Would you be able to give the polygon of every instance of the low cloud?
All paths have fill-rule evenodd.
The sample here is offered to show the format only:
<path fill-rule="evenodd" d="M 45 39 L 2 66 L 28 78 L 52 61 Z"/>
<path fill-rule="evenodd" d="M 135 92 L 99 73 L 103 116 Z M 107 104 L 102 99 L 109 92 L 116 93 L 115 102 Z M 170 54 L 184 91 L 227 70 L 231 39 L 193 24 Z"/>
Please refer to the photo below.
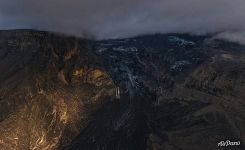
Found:
<path fill-rule="evenodd" d="M 161 33 L 191 33 L 195 34 L 216 33 L 222 33 L 217 36 L 239 42 L 245 44 L 245 0 L 158 0 L 86 0 L 44 0 L 40 1 L 34 0 L 0 0 L 0 29 L 5 29 L 28 28 L 66 33 L 78 36 L 94 36 L 99 39 L 129 37 L 142 34 Z"/>

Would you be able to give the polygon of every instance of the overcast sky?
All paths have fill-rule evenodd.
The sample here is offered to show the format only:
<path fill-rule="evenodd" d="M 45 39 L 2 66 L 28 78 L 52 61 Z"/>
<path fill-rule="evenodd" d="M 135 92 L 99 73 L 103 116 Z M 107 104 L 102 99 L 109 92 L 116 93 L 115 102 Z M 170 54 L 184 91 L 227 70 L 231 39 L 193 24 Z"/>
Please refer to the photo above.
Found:
<path fill-rule="evenodd" d="M 245 43 L 245 0 L 0 0 L 0 29 L 32 28 L 42 30 L 56 31 L 79 36 L 93 36 L 100 39 L 109 38 L 128 37 L 141 34 L 162 33 L 185 32 L 199 34 L 207 33 L 222 32 L 219 36 L 224 37 L 232 37 L 231 39 Z"/>

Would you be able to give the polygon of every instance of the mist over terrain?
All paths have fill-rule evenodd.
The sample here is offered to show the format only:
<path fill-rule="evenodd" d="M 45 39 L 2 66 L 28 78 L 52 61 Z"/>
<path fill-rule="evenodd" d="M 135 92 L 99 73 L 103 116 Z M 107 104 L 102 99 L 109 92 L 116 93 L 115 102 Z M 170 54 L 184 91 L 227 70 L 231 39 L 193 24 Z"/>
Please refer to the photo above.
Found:
<path fill-rule="evenodd" d="M 245 150 L 245 22 L 245 0 L 0 0 L 0 150 L 171 150 L 209 150 L 226 149 Z"/>
<path fill-rule="evenodd" d="M 32 0 L 10 0 L 0 0 L 0 29 L 13 29 L 28 28 L 60 32 L 73 35 L 80 36 L 94 37 L 99 39 L 127 37 L 143 34 L 162 33 L 174 33 L 172 32 L 184 33 L 202 34 L 209 33 L 218 33 L 218 37 L 229 39 L 233 41 L 237 41 L 241 43 L 245 43 L 245 0 L 239 0 L 174 0 L 105 0 L 101 1 L 91 0 L 44 0 L 40 1 Z"/>

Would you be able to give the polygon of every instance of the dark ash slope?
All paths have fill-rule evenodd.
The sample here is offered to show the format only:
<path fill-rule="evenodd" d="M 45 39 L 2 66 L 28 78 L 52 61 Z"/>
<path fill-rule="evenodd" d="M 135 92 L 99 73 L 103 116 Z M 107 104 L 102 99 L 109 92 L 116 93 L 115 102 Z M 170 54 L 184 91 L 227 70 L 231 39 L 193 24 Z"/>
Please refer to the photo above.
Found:
<path fill-rule="evenodd" d="M 215 40 L 208 36 L 193 36 L 181 34 L 140 36 L 135 38 L 99 41 L 92 41 L 45 32 L 26 30 L 17 30 L 15 31 L 0 31 L 0 149 L 7 150 L 56 150 L 60 149 L 71 150 L 208 150 L 215 150 L 220 148 L 216 145 L 222 140 L 241 141 L 241 146 L 225 148 L 240 150 L 244 149 L 245 135 L 245 47 L 236 44 L 223 41 Z"/>

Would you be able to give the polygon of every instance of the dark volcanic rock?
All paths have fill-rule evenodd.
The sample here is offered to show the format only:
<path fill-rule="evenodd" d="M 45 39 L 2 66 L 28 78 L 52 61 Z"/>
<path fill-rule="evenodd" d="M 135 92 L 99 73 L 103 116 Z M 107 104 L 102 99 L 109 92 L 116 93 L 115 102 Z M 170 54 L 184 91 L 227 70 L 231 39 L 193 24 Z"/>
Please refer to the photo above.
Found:
<path fill-rule="evenodd" d="M 45 32 L 28 30 L 17 30 L 13 31 L 0 31 L 0 149 L 8 150 L 97 150 L 214 150 L 223 148 L 218 146 L 219 141 L 241 141 L 241 146 L 224 147 L 227 149 L 235 149 L 240 150 L 244 149 L 245 135 L 245 47 L 237 44 L 213 39 L 208 36 L 193 36 L 181 34 L 141 36 L 135 38 L 99 41 L 92 41 Z"/>

